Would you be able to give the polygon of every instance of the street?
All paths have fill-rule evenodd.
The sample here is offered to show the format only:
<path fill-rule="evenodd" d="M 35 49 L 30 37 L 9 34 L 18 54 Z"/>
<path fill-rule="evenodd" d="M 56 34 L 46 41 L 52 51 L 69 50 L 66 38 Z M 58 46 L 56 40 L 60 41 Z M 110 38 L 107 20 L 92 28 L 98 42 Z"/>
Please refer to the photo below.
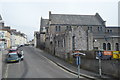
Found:
<path fill-rule="evenodd" d="M 42 55 L 44 54 L 40 49 L 39 51 L 32 47 L 23 47 L 22 50 L 23 48 L 24 56 L 24 60 L 19 62 L 20 63 L 10 63 L 6 64 L 5 74 L 2 76 L 5 78 L 77 78 L 77 75 L 75 75 L 66 71 L 58 66 L 54 63 Z M 82 78 L 81 76 L 80 78 Z"/>

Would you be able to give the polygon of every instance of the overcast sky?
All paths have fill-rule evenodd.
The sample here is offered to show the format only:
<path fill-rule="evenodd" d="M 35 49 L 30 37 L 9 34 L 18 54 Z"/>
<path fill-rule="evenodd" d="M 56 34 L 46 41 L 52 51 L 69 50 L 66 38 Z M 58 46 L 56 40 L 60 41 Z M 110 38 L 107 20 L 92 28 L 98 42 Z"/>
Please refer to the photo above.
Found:
<path fill-rule="evenodd" d="M 53 14 L 71 14 L 88 15 L 95 15 L 95 13 L 99 13 L 102 18 L 106 21 L 106 25 L 109 26 L 117 26 L 118 24 L 118 1 L 120 0 L 1 0 L 0 5 L 0 14 L 1 14 L 6 26 L 11 26 L 11 28 L 16 29 L 28 35 L 28 39 L 30 40 L 33 39 L 34 33 L 34 31 L 38 31 L 40 27 L 40 19 L 41 17 L 46 18 L 48 19 L 49 13 L 50 10 Z"/>

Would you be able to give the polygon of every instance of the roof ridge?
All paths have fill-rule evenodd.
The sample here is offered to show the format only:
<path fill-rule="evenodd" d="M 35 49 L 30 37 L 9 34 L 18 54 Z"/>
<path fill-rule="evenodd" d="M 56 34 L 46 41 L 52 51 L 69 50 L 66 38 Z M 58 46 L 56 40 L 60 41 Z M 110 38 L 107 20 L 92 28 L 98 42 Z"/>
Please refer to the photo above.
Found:
<path fill-rule="evenodd" d="M 96 16 L 94 15 L 85 15 L 73 14 L 50 14 L 53 15 L 64 15 L 68 16 L 66 15 L 71 16 Z"/>

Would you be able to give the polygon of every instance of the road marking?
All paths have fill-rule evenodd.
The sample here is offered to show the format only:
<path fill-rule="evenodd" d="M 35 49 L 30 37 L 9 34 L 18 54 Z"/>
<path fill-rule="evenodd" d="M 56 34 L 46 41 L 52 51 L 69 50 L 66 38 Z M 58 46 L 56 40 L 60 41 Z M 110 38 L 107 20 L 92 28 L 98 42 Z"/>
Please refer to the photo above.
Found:
<path fill-rule="evenodd" d="M 77 77 L 77 75 L 69 72 L 70 71 L 67 71 L 56 64 L 52 61 L 46 57 L 42 55 L 40 55 L 49 61 L 56 66 L 62 70 L 68 73 Z M 84 77 L 79 76 L 82 78 Z"/>

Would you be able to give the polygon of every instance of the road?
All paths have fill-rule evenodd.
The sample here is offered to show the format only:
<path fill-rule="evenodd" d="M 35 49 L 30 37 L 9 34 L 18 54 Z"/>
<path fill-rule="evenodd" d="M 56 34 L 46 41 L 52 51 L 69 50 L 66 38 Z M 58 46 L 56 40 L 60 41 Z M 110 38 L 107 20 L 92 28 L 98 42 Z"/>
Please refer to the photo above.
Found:
<path fill-rule="evenodd" d="M 24 60 L 19 62 L 20 63 L 12 63 L 6 64 L 5 75 L 4 73 L 4 78 L 76 78 L 77 76 L 73 74 L 68 72 L 65 70 L 61 68 L 51 61 L 44 56 L 42 50 L 36 51 L 36 49 L 32 47 L 23 47 L 24 56 Z M 82 78 L 81 76 L 80 78 Z"/>

